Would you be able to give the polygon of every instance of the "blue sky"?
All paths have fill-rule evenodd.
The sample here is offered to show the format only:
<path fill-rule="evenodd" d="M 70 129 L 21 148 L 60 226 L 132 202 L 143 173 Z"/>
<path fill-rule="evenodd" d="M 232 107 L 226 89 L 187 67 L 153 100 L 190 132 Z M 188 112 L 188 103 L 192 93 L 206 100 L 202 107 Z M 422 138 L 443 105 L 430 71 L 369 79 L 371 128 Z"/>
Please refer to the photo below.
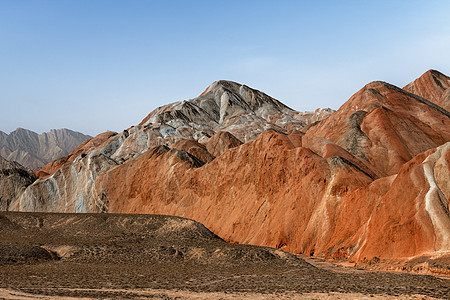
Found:
<path fill-rule="evenodd" d="M 175 101 L 194 98 L 215 80 L 224 79 L 240 82 L 269 94 L 296 110 L 312 110 L 319 107 L 330 107 L 336 109 L 365 84 L 374 80 L 383 80 L 402 87 L 432 67 L 450 76 L 450 1 L 214 1 L 64 0 L 0 0 L 0 130 L 8 133 L 18 127 L 30 129 L 39 133 L 54 128 L 68 128 L 92 135 L 108 130 L 120 131 L 139 122 L 154 108 Z"/>

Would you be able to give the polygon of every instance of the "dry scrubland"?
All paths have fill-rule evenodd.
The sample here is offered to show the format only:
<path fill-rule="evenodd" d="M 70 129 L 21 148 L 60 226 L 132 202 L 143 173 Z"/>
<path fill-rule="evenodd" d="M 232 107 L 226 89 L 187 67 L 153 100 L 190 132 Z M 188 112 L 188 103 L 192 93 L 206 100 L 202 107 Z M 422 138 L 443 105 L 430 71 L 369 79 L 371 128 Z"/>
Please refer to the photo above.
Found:
<path fill-rule="evenodd" d="M 258 299 L 274 298 L 285 299 L 322 299 L 326 298 L 345 299 L 388 299 L 393 297 L 407 299 L 446 298 L 450 293 L 450 280 L 432 276 L 368 271 L 334 267 L 309 259 L 315 266 L 291 254 L 272 248 L 227 243 L 196 221 L 176 217 L 155 215 L 91 214 L 7 213 L 0 213 L 0 231 L 2 238 L 0 242 L 0 297 L 8 299 L 50 299 L 95 298 L 140 299 L 147 298 L 178 299 L 182 298 L 237 299 L 241 298 Z"/>

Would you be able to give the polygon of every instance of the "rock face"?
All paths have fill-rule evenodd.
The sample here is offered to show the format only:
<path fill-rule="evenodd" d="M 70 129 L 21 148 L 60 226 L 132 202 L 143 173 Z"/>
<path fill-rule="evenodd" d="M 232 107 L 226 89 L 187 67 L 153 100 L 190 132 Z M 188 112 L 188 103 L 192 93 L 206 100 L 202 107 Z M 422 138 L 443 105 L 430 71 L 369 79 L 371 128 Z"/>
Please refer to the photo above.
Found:
<path fill-rule="evenodd" d="M 37 179 L 33 174 L 27 172 L 26 170 L 22 169 L 14 168 L 16 169 L 0 169 L 0 210 L 3 211 L 8 210 L 9 205 L 13 201 L 30 185 Z"/>
<path fill-rule="evenodd" d="M 14 161 L 9 161 L 0 156 L 0 170 L 5 169 L 21 169 L 25 170 L 25 168 L 21 165 L 18 163 Z"/>
<path fill-rule="evenodd" d="M 161 138 L 170 143 L 174 137 L 192 138 L 200 142 L 205 141 L 218 131 L 227 131 L 243 142 L 250 141 L 263 131 L 271 129 L 282 132 L 294 129 L 300 129 L 304 126 L 327 117 L 333 111 L 329 109 L 322 109 L 311 112 L 296 112 L 275 99 L 259 91 L 234 82 L 221 80 L 213 83 L 198 97 L 191 100 L 178 102 L 160 107 L 153 111 L 141 122 L 140 126 L 151 126 L 158 129 Z"/>
<path fill-rule="evenodd" d="M 103 133 L 102 133 L 91 139 L 87 140 L 74 149 L 69 155 L 55 160 L 50 162 L 39 170 L 36 175 L 44 178 L 49 176 L 58 170 L 62 166 L 66 163 L 73 162 L 76 158 L 80 156 L 84 157 L 88 153 L 104 146 L 108 141 L 112 137 L 118 134 L 114 132 L 108 131 Z"/>
<path fill-rule="evenodd" d="M 447 76 L 435 70 L 430 70 L 425 73 L 419 78 L 404 87 L 404 90 L 413 93 L 422 97 L 440 106 L 448 111 L 450 110 L 450 77 Z"/>
<path fill-rule="evenodd" d="M 14 200 L 24 191 L 26 187 L 33 183 L 37 178 L 37 177 L 32 174 L 28 170 L 18 163 L 14 161 L 10 162 L 0 156 L 0 211 L 4 211 L 8 209 L 9 204 Z"/>
<path fill-rule="evenodd" d="M 324 138 L 340 146 L 355 156 L 367 161 L 382 174 L 391 175 L 396 174 L 402 165 L 420 153 L 443 144 L 450 140 L 450 113 L 429 101 L 384 82 L 371 82 L 354 95 L 334 114 L 328 119 L 309 129 L 306 135 L 311 137 L 316 136 Z"/>
<path fill-rule="evenodd" d="M 424 98 L 383 82 L 374 82 L 367 85 L 350 98 L 339 110 L 316 122 L 323 110 L 308 114 L 295 112 L 263 93 L 235 83 L 218 81 L 197 98 L 164 106 L 155 110 L 138 125 L 120 133 L 105 133 L 80 146 L 64 159 L 46 166 L 43 177 L 31 185 L 9 206 L 10 210 L 31 211 L 82 212 L 158 213 L 186 217 L 202 223 L 227 241 L 276 247 L 295 253 L 344 258 L 354 261 L 395 260 L 431 255 L 439 257 L 450 253 L 449 181 L 450 177 L 450 115 L 448 111 Z"/>
<path fill-rule="evenodd" d="M 66 129 L 53 129 L 49 132 L 38 134 L 29 130 L 19 128 L 9 134 L 0 131 L 0 155 L 10 161 L 15 161 L 30 169 L 36 170 L 42 167 L 49 162 L 56 159 L 68 155 L 77 145 L 92 137 Z"/>

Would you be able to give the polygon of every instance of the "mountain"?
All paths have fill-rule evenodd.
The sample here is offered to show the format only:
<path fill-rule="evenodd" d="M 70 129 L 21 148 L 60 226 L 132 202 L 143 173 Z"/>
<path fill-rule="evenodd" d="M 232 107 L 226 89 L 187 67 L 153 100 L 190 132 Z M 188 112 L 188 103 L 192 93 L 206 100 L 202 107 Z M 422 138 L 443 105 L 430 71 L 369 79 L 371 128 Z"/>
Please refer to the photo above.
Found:
<path fill-rule="evenodd" d="M 20 164 L 14 161 L 9 161 L 0 156 L 0 170 L 5 169 L 21 169 L 25 170 L 27 169 Z"/>
<path fill-rule="evenodd" d="M 61 212 L 155 213 L 185 217 L 199 221 L 227 241 L 274 247 L 295 253 L 347 259 L 353 262 L 374 264 L 379 262 L 418 259 L 422 262 L 430 258 L 450 259 L 450 216 L 448 208 L 450 169 L 450 115 L 448 111 L 427 99 L 384 82 L 372 82 L 363 87 L 336 111 L 318 110 L 313 113 L 299 113 L 257 90 L 227 81 L 217 81 L 196 98 L 167 105 L 154 110 L 138 125 L 118 133 L 106 132 L 82 144 L 68 156 L 49 164 L 38 173 L 42 178 L 31 185 L 9 205 L 9 210 Z"/>
<path fill-rule="evenodd" d="M 49 162 L 58 158 L 63 157 L 70 153 L 73 149 L 86 140 L 92 137 L 67 129 L 53 129 L 48 132 L 40 134 L 21 128 L 19 128 L 9 134 L 0 131 L 0 155 L 10 161 L 15 161 L 28 168 L 34 170 L 39 169 Z"/>
<path fill-rule="evenodd" d="M 447 76 L 435 70 L 429 70 L 420 77 L 404 87 L 403 89 L 409 92 L 413 93 L 422 97 L 440 106 L 448 111 L 450 110 L 450 77 Z"/>
<path fill-rule="evenodd" d="M 370 164 L 381 175 L 390 175 L 397 174 L 402 165 L 420 153 L 443 144 L 450 140 L 450 113 L 444 109 L 425 99 L 384 82 L 372 82 L 365 86 L 348 100 L 339 110 L 328 119 L 309 129 L 306 134 L 309 138 L 318 137 L 324 138 L 338 145 L 357 157 Z"/>
<path fill-rule="evenodd" d="M 213 83 L 198 97 L 190 100 L 180 101 L 157 108 L 141 121 L 139 125 L 130 128 L 120 133 L 106 132 L 99 135 L 86 143 L 82 144 L 66 157 L 49 163 L 39 172 L 40 176 L 47 176 L 53 174 L 62 164 L 73 160 L 81 154 L 86 154 L 93 150 L 98 150 L 107 157 L 120 164 L 149 150 L 154 147 L 162 145 L 170 146 L 178 141 L 192 140 L 207 146 L 213 156 L 220 154 L 225 150 L 251 140 L 263 131 L 270 130 L 285 133 L 292 132 L 303 128 L 308 125 L 328 117 L 334 111 L 330 109 L 317 109 L 311 112 L 299 112 L 291 109 L 275 99 L 259 91 L 234 82 L 221 80 Z M 219 149 L 212 150 L 215 146 Z"/>
<path fill-rule="evenodd" d="M 175 138 L 192 138 L 199 141 L 206 140 L 218 131 L 227 131 L 243 142 L 250 141 L 263 131 L 271 129 L 284 132 L 296 129 L 300 129 L 309 124 L 327 117 L 333 111 L 329 109 L 319 109 L 313 112 L 296 112 L 275 99 L 259 91 L 234 82 L 221 80 L 213 83 L 198 97 L 188 101 L 182 101 L 160 107 L 151 112 L 139 125 L 144 126 L 149 125 L 159 131 L 161 137 L 170 143 Z"/>

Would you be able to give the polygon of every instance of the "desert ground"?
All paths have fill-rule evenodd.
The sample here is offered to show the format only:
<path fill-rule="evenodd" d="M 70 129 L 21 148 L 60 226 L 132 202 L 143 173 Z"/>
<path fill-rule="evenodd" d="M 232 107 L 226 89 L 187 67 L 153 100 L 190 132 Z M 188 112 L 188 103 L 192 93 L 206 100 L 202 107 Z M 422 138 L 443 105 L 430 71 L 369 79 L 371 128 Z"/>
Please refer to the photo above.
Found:
<path fill-rule="evenodd" d="M 0 298 L 7 299 L 230 299 L 405 299 L 450 299 L 450 279 L 435 276 L 365 270 L 332 264 L 317 258 L 303 258 L 272 248 L 227 243 L 199 223 L 188 219 L 157 215 L 27 213 L 1 212 L 0 220 Z"/>

